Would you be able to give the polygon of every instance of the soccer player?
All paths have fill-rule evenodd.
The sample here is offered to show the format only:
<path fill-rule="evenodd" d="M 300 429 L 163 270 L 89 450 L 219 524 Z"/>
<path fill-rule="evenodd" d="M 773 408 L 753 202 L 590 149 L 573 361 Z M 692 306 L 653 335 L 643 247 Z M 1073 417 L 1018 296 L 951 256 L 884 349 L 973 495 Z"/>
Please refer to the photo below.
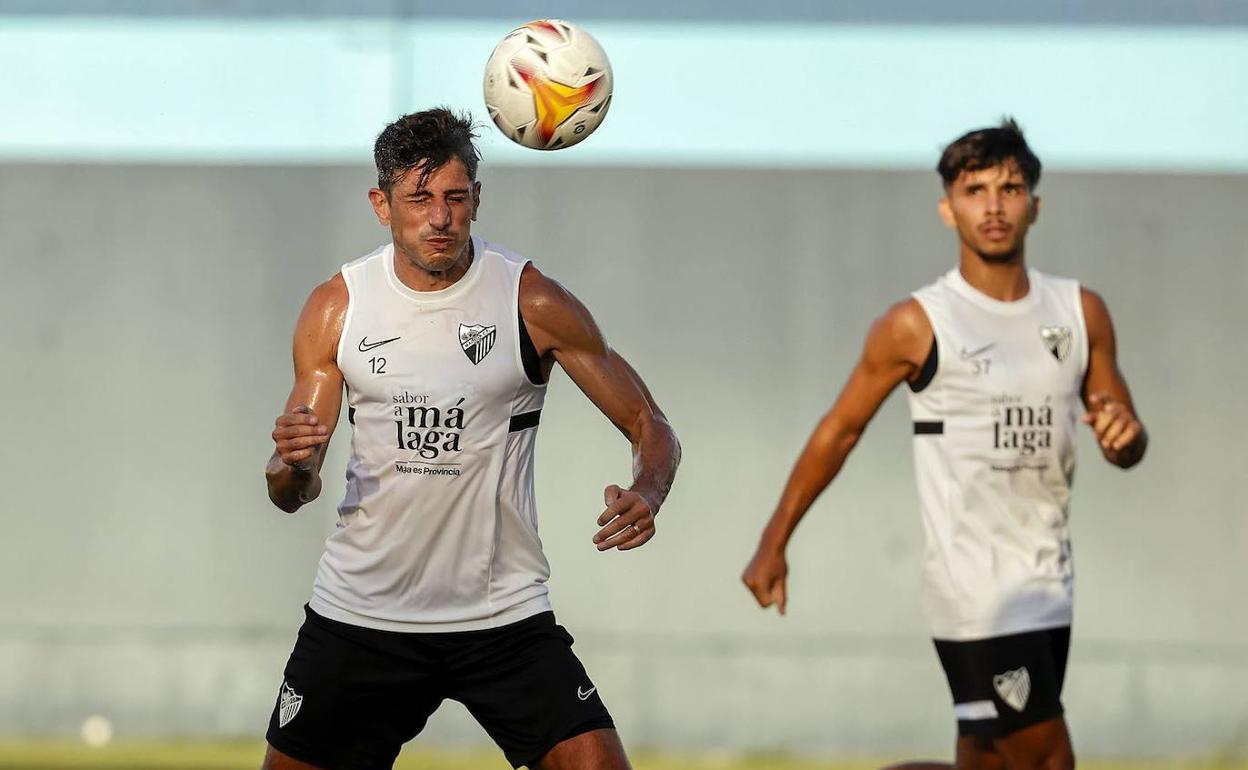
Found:
<path fill-rule="evenodd" d="M 680 452 L 675 434 L 639 376 L 606 342 L 590 313 L 574 296 L 519 255 L 470 233 L 482 200 L 473 127 L 467 118 L 442 108 L 406 115 L 385 128 L 374 145 L 379 184 L 368 193 L 379 223 L 390 228 L 391 242 L 352 262 L 311 292 L 293 334 L 295 382 L 272 436 L 277 447 L 266 469 L 269 497 L 288 513 L 319 496 L 324 451 L 338 419 L 345 385 L 352 444 L 338 527 L 329 537 L 269 725 L 265 769 L 371 770 L 391 767 L 403 743 L 417 735 L 444 698 L 462 702 L 514 765 L 557 770 L 617 770 L 630 767 L 608 711 L 571 647 L 573 639 L 554 619 L 546 585 L 549 569 L 538 534 L 532 457 L 548 378 L 556 362 L 633 445 L 633 482 L 626 488 L 608 486 L 594 541 L 599 551 L 635 549 L 655 536 L 655 517 L 672 484 Z"/>
<path fill-rule="evenodd" d="M 1060 701 L 1072 621 L 1072 571 L 1068 516 L 1078 420 L 1090 425 L 1107 461 L 1127 469 L 1141 460 L 1148 442 L 1116 360 L 1115 335 L 1104 300 L 1076 282 L 1030 270 L 1025 263 L 1025 237 L 1041 205 L 1035 191 L 1042 166 L 1012 119 L 1000 126 L 969 132 L 946 147 L 938 165 L 946 194 L 939 200 L 939 216 L 959 237 L 959 266 L 886 311 L 871 327 L 862 355 L 834 405 L 822 419 L 798 459 L 743 580 L 762 607 L 787 605 L 785 548 L 802 516 L 837 474 L 880 404 L 902 381 L 908 383 L 919 494 L 926 536 L 923 602 L 937 652 L 951 688 L 958 729 L 956 767 L 1067 770 L 1075 763 Z"/>

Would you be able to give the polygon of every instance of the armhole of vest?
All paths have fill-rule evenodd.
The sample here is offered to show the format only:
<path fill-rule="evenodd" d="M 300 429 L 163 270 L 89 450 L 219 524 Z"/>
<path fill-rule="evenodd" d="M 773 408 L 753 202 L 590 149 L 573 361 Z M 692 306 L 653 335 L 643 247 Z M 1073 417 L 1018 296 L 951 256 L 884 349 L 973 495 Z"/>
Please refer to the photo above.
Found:
<path fill-rule="evenodd" d="M 1082 373 L 1080 381 L 1079 395 L 1082 400 L 1086 397 L 1087 389 L 1087 379 L 1090 367 L 1090 341 L 1082 301 L 1082 285 L 1077 281 L 1071 281 L 1074 285 L 1074 309 L 1080 329 L 1081 343 L 1081 355 Z"/>
<path fill-rule="evenodd" d="M 933 332 L 933 339 L 928 354 L 916 380 L 908 382 L 910 390 L 916 394 L 925 390 L 934 378 L 938 368 L 939 361 L 938 346 L 935 334 Z"/>
<path fill-rule="evenodd" d="M 520 308 L 519 296 L 521 279 L 524 269 L 530 263 L 526 262 L 517 272 L 515 292 L 515 306 L 518 349 L 522 371 L 529 383 L 539 387 L 545 385 L 546 381 L 542 376 L 541 362 L 538 353 L 529 333 Z"/>
<path fill-rule="evenodd" d="M 343 345 L 347 338 L 347 334 L 352 318 L 354 307 L 352 282 L 347 267 L 345 266 L 340 270 L 348 295 L 348 301 L 338 343 L 336 347 L 336 357 L 335 362 L 341 372 L 343 357 Z"/>
<path fill-rule="evenodd" d="M 921 301 L 915 297 L 924 313 L 927 317 L 932 330 L 933 338 L 926 358 L 917 378 L 907 383 L 911 391 L 916 394 L 921 392 L 927 388 L 935 377 L 939 366 L 939 356 L 936 327 L 931 315 Z"/>

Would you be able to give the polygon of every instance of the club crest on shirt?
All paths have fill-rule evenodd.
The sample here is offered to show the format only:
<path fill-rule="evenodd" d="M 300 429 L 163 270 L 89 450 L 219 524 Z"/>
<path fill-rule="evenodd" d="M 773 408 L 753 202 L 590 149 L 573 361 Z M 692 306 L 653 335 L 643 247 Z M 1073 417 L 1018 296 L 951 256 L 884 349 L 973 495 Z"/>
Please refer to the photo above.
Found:
<path fill-rule="evenodd" d="M 1039 329 L 1040 336 L 1046 348 L 1050 351 L 1057 361 L 1062 362 L 1068 357 L 1071 351 L 1073 342 L 1073 335 L 1070 327 L 1062 326 L 1044 326 Z"/>
<path fill-rule="evenodd" d="M 1030 692 L 1030 676 L 1026 667 L 1020 667 L 1019 669 L 1011 670 L 993 677 L 994 688 L 1003 701 L 1017 711 L 1024 711 Z"/>
<path fill-rule="evenodd" d="M 468 326 L 461 323 L 459 327 L 459 340 L 462 348 L 470 361 L 475 365 L 479 364 L 490 351 L 496 341 L 496 326 L 486 326 L 476 325 Z"/>
<path fill-rule="evenodd" d="M 288 683 L 284 682 L 280 692 L 279 717 L 279 728 L 284 727 L 297 715 L 303 701 L 303 696 L 298 694 L 292 689 Z"/>

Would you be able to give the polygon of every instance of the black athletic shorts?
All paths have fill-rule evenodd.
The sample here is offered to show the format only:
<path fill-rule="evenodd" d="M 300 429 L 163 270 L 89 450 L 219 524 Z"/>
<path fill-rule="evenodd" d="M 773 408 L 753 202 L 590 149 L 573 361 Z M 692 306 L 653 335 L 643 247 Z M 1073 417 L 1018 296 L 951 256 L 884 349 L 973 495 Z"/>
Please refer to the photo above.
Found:
<path fill-rule="evenodd" d="M 572 636 L 547 612 L 496 629 L 438 633 L 410 633 L 367 629 L 324 618 L 305 606 L 306 617 L 287 665 L 266 738 L 273 747 L 292 758 L 330 770 L 389 770 L 404 743 L 417 735 L 444 698 L 462 702 L 498 745 L 514 768 L 536 762 L 559 742 L 591 730 L 615 726 L 582 664 L 571 651 Z"/>
<path fill-rule="evenodd" d="M 1006 736 L 1020 729 L 1063 715 L 1063 708 L 1060 699 L 1067 663 L 1070 640 L 1070 627 L 1061 627 L 972 641 L 933 640 L 946 673 L 952 693 L 959 735 Z"/>

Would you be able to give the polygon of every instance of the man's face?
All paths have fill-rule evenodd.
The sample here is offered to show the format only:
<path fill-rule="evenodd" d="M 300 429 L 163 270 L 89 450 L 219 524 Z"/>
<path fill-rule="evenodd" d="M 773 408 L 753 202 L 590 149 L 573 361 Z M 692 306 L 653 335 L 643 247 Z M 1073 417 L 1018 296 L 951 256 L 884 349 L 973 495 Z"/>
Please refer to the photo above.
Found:
<path fill-rule="evenodd" d="M 1038 214 L 1039 198 L 1031 194 L 1016 163 L 1010 160 L 999 165 L 981 169 L 964 171 L 948 186 L 939 206 L 940 215 L 946 225 L 956 230 L 964 247 L 988 262 L 1005 262 L 1013 260 L 1022 252 L 1026 233 Z"/>
<path fill-rule="evenodd" d="M 428 272 L 440 273 L 449 270 L 467 255 L 471 229 L 480 201 L 480 183 L 471 180 L 463 163 L 458 157 L 453 158 L 431 173 L 422 186 L 418 187 L 421 167 L 410 169 L 393 185 L 388 194 L 377 188 L 370 190 L 370 198 L 380 223 L 390 226 L 396 250 L 413 265 Z"/>

